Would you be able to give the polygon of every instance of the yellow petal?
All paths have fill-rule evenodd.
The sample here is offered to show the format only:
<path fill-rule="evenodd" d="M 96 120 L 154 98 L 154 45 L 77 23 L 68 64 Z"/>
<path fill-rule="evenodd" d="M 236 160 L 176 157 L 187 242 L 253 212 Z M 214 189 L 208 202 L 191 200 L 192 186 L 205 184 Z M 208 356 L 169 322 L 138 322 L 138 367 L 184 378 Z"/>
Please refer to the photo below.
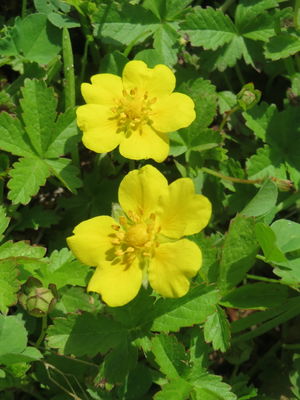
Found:
<path fill-rule="evenodd" d="M 116 232 L 112 229 L 112 225 L 116 225 L 116 221 L 112 217 L 106 216 L 98 216 L 82 222 L 74 228 L 73 236 L 67 238 L 68 245 L 74 254 L 81 262 L 90 266 L 95 266 L 106 259 L 107 253 L 112 249 L 111 238 L 110 236 Z"/>
<path fill-rule="evenodd" d="M 186 235 L 190 235 L 199 232 L 207 225 L 211 215 L 211 203 L 205 196 L 197 194 L 195 192 L 193 181 L 189 178 L 181 178 L 169 185 L 169 194 L 161 199 L 161 204 L 162 208 L 161 215 L 161 233 L 168 237 L 175 238 L 179 238 Z"/>
<path fill-rule="evenodd" d="M 159 99 L 152 107 L 152 113 L 153 127 L 159 131 L 164 132 L 172 132 L 177 130 L 188 126 L 195 120 L 196 114 L 194 108 L 194 103 L 192 99 L 187 95 L 175 92 L 168 96 L 163 97 Z"/>
<path fill-rule="evenodd" d="M 140 269 L 138 259 L 136 259 L 129 267 L 123 264 L 115 264 L 105 263 L 104 265 L 97 268 L 88 285 L 88 291 L 93 291 L 98 293 L 102 296 L 102 300 L 110 306 L 113 307 L 121 306 L 129 302 L 136 297 L 141 286 L 142 280 L 142 270 Z"/>
<path fill-rule="evenodd" d="M 160 196 L 165 195 L 168 188 L 168 184 L 166 179 L 157 169 L 150 165 L 146 165 L 140 169 L 129 172 L 123 179 L 120 184 L 118 193 L 120 205 L 127 214 L 131 211 L 140 216 L 147 218 L 149 217 L 151 213 L 155 212 L 157 208 Z"/>
<path fill-rule="evenodd" d="M 122 76 L 123 76 L 123 84 L 125 89 L 129 91 L 135 88 L 144 92 L 148 92 L 150 96 L 158 96 L 169 95 L 174 90 L 176 81 L 175 76 L 171 70 L 171 69 L 166 66 L 161 64 L 157 65 L 153 68 L 148 68 L 146 64 L 142 61 L 135 60 L 127 63 L 124 68 Z"/>
<path fill-rule="evenodd" d="M 81 91 L 84 99 L 87 103 L 92 104 L 111 105 L 115 104 L 115 100 L 122 97 L 122 92 L 123 88 L 122 79 L 118 76 L 111 74 L 103 73 L 105 74 L 98 74 L 91 77 L 92 84 L 86 83 L 81 84 Z"/>
<path fill-rule="evenodd" d="M 132 132 L 130 136 L 122 140 L 119 150 L 122 155 L 127 158 L 136 160 L 153 158 L 157 162 L 162 162 L 167 158 L 169 151 L 169 141 L 168 136 L 164 133 L 157 132 L 153 130 L 149 125 L 143 125 L 141 134 L 138 130 Z"/>
<path fill-rule="evenodd" d="M 109 152 L 118 146 L 124 135 L 121 132 L 117 133 L 117 124 L 115 119 L 112 120 L 113 114 L 109 107 L 93 104 L 87 104 L 77 108 L 77 124 L 84 134 L 82 139 L 84 146 L 98 153 Z"/>
<path fill-rule="evenodd" d="M 161 295 L 165 297 L 179 297 L 183 296 L 188 292 L 190 284 L 190 278 L 196 275 L 202 264 L 202 256 L 201 251 L 195 243 L 187 239 L 183 239 L 178 241 L 170 243 L 162 243 L 157 249 L 154 257 L 150 262 L 148 269 L 148 276 L 149 282 L 152 288 Z"/>

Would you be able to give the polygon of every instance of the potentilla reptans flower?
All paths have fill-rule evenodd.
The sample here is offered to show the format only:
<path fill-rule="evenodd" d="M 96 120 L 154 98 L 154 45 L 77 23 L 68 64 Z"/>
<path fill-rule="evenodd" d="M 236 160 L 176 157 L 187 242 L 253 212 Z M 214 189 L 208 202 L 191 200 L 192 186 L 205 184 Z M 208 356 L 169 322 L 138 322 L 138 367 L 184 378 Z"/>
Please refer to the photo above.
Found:
<path fill-rule="evenodd" d="M 195 243 L 183 237 L 194 234 L 202 230 L 207 224 L 211 215 L 211 203 L 205 196 L 195 193 L 193 182 L 188 178 L 180 178 L 169 185 L 166 179 L 157 169 L 149 164 L 140 169 L 129 172 L 123 179 L 120 185 L 118 195 L 120 204 L 124 212 L 118 221 L 109 216 L 98 216 L 85 221 L 76 226 L 74 230 L 74 235 L 67 239 L 68 245 L 79 260 L 85 264 L 97 267 L 88 285 L 88 291 L 98 292 L 109 306 L 121 306 L 129 302 L 137 295 L 142 284 L 149 282 L 152 288 L 161 295 L 165 297 L 180 297 L 186 294 L 189 289 L 191 278 L 195 276 L 201 266 L 202 260 L 201 251 Z"/>
<path fill-rule="evenodd" d="M 77 122 L 79 127 L 83 132 L 83 144 L 88 148 L 98 153 L 110 152 L 119 145 L 119 151 L 125 158 L 138 160 L 151 158 L 158 162 L 165 160 L 169 152 L 169 144 L 168 133 L 189 126 L 195 118 L 194 103 L 190 97 L 184 94 L 173 92 L 176 82 L 174 73 L 166 65 L 157 65 L 153 68 L 149 68 L 143 61 L 130 61 L 125 66 L 121 77 L 108 73 L 98 74 L 91 77 L 91 83 L 82 83 L 81 88 L 83 97 L 87 104 L 77 107 Z"/>

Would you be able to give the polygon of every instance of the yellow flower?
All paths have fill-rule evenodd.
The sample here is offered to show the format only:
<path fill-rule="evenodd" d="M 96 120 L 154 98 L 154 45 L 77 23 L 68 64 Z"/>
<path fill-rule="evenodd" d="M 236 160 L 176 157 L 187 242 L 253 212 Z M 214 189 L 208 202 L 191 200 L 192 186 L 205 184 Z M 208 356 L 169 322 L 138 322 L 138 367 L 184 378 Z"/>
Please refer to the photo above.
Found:
<path fill-rule="evenodd" d="M 173 72 L 166 65 L 157 65 L 151 70 L 143 61 L 130 61 L 125 66 L 121 77 L 109 73 L 98 74 L 91 77 L 92 84 L 83 83 L 81 87 L 82 94 L 87 104 L 77 108 L 77 124 L 83 132 L 83 142 L 86 147 L 98 153 L 110 152 L 119 145 L 119 151 L 124 157 L 137 160 L 151 158 L 158 162 L 162 162 L 169 154 L 169 142 L 167 133 L 189 126 L 195 118 L 194 104 L 192 99 L 188 96 L 177 92 L 172 93 L 176 82 Z"/>
<path fill-rule="evenodd" d="M 118 222 L 109 216 L 98 216 L 85 221 L 75 227 L 73 236 L 67 238 L 68 245 L 79 260 L 85 264 L 97 267 L 88 285 L 88 290 L 98 292 L 109 306 L 121 306 L 129 302 L 137 295 L 142 284 L 148 282 L 154 290 L 164 297 L 180 297 L 186 294 L 189 289 L 190 279 L 195 276 L 201 266 L 202 258 L 200 249 L 194 242 L 181 237 L 199 232 L 207 225 L 211 215 L 211 204 L 206 197 L 195 193 L 193 182 L 188 178 L 178 179 L 169 185 L 166 179 L 157 169 L 149 164 L 138 170 L 134 170 L 128 173 L 121 182 L 118 195 L 120 204 L 124 212 Z"/>

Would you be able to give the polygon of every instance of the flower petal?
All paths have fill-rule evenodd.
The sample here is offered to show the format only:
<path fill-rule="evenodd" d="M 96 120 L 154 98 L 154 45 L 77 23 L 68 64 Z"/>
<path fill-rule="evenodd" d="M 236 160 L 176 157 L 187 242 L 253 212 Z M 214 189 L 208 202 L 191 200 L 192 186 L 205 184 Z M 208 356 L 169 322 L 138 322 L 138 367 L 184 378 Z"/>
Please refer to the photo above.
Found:
<path fill-rule="evenodd" d="M 138 130 L 132 132 L 132 134 L 127 138 L 125 138 L 121 141 L 119 150 L 122 155 L 127 158 L 136 160 L 153 158 L 157 162 L 162 162 L 167 158 L 169 151 L 169 141 L 168 136 L 164 133 L 157 132 L 152 129 L 149 125 L 143 125 L 141 134 Z"/>
<path fill-rule="evenodd" d="M 76 257 L 83 263 L 90 266 L 95 266 L 97 265 L 106 259 L 107 253 L 112 247 L 110 234 L 111 235 L 115 233 L 111 225 L 116 225 L 116 221 L 112 217 L 106 216 L 98 216 L 82 222 L 75 227 L 73 236 L 67 238 L 68 245 Z"/>
<path fill-rule="evenodd" d="M 115 119 L 110 119 L 114 116 L 109 107 L 93 104 L 87 104 L 77 108 L 77 124 L 84 134 L 82 139 L 84 146 L 98 153 L 109 152 L 118 146 L 124 135 L 121 132 L 117 133 L 117 124 Z"/>
<path fill-rule="evenodd" d="M 161 132 L 172 132 L 177 130 L 188 126 L 195 120 L 196 114 L 194 108 L 194 103 L 192 99 L 187 95 L 175 92 L 168 96 L 159 99 L 152 107 L 152 116 L 153 124 L 154 128 Z"/>
<path fill-rule="evenodd" d="M 144 92 L 147 91 L 150 96 L 163 96 L 171 94 L 175 87 L 176 80 L 174 75 L 170 68 L 162 64 L 156 65 L 153 69 L 148 67 L 143 61 L 134 60 L 127 63 L 124 68 L 122 75 L 124 88 L 129 91 L 135 88 Z"/>
<path fill-rule="evenodd" d="M 207 225 L 211 215 L 211 203 L 205 196 L 197 194 L 195 192 L 193 181 L 189 178 L 180 178 L 169 185 L 169 194 L 161 199 L 161 204 L 162 208 L 161 215 L 161 233 L 166 236 L 172 238 L 179 238 L 186 235 L 190 235 L 199 232 Z"/>
<path fill-rule="evenodd" d="M 157 208 L 160 196 L 167 193 L 166 192 L 168 188 L 168 183 L 166 179 L 157 169 L 150 165 L 146 165 L 140 169 L 129 172 L 120 183 L 118 195 L 120 204 L 123 209 L 128 215 L 129 211 L 133 212 L 138 215 L 144 217 L 145 219 L 149 217 L 151 213 L 155 212 Z"/>
<path fill-rule="evenodd" d="M 82 95 L 86 103 L 90 104 L 111 105 L 115 105 L 115 100 L 122 97 L 122 93 L 123 87 L 122 80 L 119 76 L 111 74 L 104 73 L 102 74 L 98 74 L 91 77 L 92 84 L 84 83 L 81 85 L 81 89 Z"/>
<path fill-rule="evenodd" d="M 121 306 L 131 301 L 138 293 L 142 283 L 142 272 L 137 257 L 134 262 L 129 267 L 123 264 L 117 264 L 105 263 L 104 265 L 97 268 L 89 283 L 87 290 L 97 292 L 102 296 L 102 300 L 110 306 L 113 307 Z"/>
<path fill-rule="evenodd" d="M 187 239 L 183 239 L 175 242 L 161 244 L 156 250 L 155 256 L 150 262 L 148 269 L 148 277 L 151 287 L 161 295 L 165 297 L 179 297 L 183 296 L 188 292 L 190 284 L 190 278 L 196 275 L 202 264 L 202 256 L 201 251 L 195 243 Z"/>

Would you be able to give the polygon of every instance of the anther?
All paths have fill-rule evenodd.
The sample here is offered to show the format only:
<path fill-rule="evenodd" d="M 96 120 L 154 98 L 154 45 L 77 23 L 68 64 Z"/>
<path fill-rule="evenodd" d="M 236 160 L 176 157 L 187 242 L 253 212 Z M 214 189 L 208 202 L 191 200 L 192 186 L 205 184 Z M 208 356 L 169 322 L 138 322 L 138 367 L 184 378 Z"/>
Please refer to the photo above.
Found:
<path fill-rule="evenodd" d="M 119 231 L 120 230 L 120 226 L 118 225 L 111 225 L 111 228 L 114 230 Z"/>
<path fill-rule="evenodd" d="M 125 216 L 121 216 L 120 215 L 119 220 L 120 225 L 126 226 L 127 224 L 127 220 Z"/>
<path fill-rule="evenodd" d="M 120 250 L 116 250 L 115 253 L 116 256 L 123 256 L 125 254 L 124 251 L 123 251 L 119 249 Z"/>
<path fill-rule="evenodd" d="M 124 88 L 122 92 L 122 93 L 125 98 L 127 96 L 127 92 Z"/>
<path fill-rule="evenodd" d="M 117 245 L 119 245 L 121 243 L 120 239 L 116 238 L 115 238 L 111 240 L 111 243 Z"/>

